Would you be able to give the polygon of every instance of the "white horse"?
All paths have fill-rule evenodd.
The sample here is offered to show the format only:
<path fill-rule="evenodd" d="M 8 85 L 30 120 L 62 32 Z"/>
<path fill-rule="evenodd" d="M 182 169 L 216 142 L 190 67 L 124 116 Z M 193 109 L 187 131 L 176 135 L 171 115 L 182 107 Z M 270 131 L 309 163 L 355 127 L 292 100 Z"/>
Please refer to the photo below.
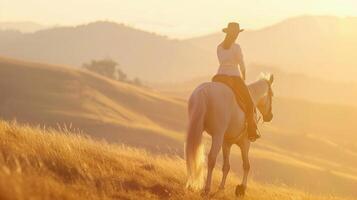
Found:
<path fill-rule="evenodd" d="M 236 196 L 244 195 L 247 185 L 247 179 L 250 166 L 248 156 L 250 146 L 250 142 L 245 130 L 245 115 L 243 111 L 237 103 L 233 91 L 228 87 L 222 83 L 216 82 L 208 82 L 200 85 L 195 89 L 191 95 L 188 103 L 189 123 L 185 150 L 187 170 L 188 176 L 187 187 L 194 189 L 199 189 L 203 188 L 204 178 L 203 174 L 204 150 L 203 144 L 201 143 L 203 131 L 206 131 L 212 138 L 212 142 L 210 151 L 208 155 L 208 169 L 204 191 L 205 195 L 209 193 L 211 184 L 212 173 L 215 166 L 217 156 L 221 148 L 223 152 L 223 174 L 220 189 L 224 189 L 227 175 L 230 169 L 229 157 L 231 146 L 236 143 L 240 148 L 241 152 L 244 172 L 242 183 L 236 187 Z M 273 93 L 271 87 L 273 80 L 273 75 L 262 76 L 258 81 L 256 81 L 248 86 L 255 105 L 263 116 L 263 120 L 267 122 L 272 120 L 273 116 L 272 111 L 272 99 Z"/>

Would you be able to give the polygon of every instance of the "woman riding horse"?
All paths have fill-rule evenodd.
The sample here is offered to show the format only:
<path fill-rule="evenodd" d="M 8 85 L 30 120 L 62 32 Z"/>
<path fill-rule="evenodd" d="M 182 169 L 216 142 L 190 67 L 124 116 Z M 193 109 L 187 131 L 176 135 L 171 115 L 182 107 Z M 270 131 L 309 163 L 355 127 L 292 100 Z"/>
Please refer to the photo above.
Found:
<path fill-rule="evenodd" d="M 253 101 L 248 89 L 245 83 L 246 72 L 243 57 L 242 51 L 239 44 L 235 43 L 236 39 L 237 39 L 240 32 L 244 31 L 244 29 L 240 29 L 240 24 L 231 21 L 223 31 L 226 35 L 224 41 L 218 45 L 217 50 L 217 54 L 220 65 L 217 73 L 212 80 L 216 82 L 221 82 L 225 84 L 231 88 L 235 94 L 237 101 L 245 112 L 246 116 L 247 124 L 247 129 L 250 141 L 254 141 L 260 137 L 257 133 L 257 127 L 255 119 L 255 109 Z"/>
<path fill-rule="evenodd" d="M 204 186 L 204 194 L 209 194 L 211 185 L 213 170 L 215 166 L 217 157 L 221 149 L 223 153 L 222 180 L 221 179 L 220 189 L 224 189 L 227 176 L 230 169 L 229 158 L 231 148 L 234 144 L 238 145 L 241 151 L 243 166 L 243 176 L 241 184 L 236 186 L 236 194 L 239 196 L 244 195 L 247 185 L 247 180 L 250 167 L 248 153 L 249 155 L 250 142 L 258 138 L 256 123 L 254 117 L 256 107 L 262 115 L 264 122 L 269 122 L 273 119 L 272 106 L 272 96 L 273 98 L 272 84 L 275 77 L 271 74 L 262 76 L 256 81 L 246 86 L 244 82 L 245 76 L 245 70 L 242 53 L 239 45 L 234 43 L 241 31 L 238 23 L 230 23 L 224 31 L 227 33 L 225 40 L 218 46 L 217 52 L 220 63 L 220 67 L 212 82 L 201 83 L 192 93 L 188 101 L 188 109 L 189 121 L 185 146 L 185 154 L 188 178 L 187 181 L 187 188 L 200 189 Z M 202 141 L 203 132 L 208 133 L 212 137 L 211 147 L 209 152 L 207 162 L 207 175 L 204 182 L 204 145 Z M 241 70 L 238 69 L 238 64 Z"/>

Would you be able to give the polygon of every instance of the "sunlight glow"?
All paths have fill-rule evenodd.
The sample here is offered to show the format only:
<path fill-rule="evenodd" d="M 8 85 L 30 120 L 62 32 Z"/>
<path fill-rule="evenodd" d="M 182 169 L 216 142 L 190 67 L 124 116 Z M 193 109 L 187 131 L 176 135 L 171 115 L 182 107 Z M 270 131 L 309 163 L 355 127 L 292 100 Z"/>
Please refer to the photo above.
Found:
<path fill-rule="evenodd" d="M 240 21 L 249 29 L 254 29 L 269 25 L 288 17 L 300 15 L 326 15 L 349 16 L 357 15 L 357 1 L 353 0 L 274 0 L 270 1 L 256 0 L 247 1 L 239 0 L 224 0 L 220 1 L 212 0 L 198 0 L 194 1 L 186 0 L 172 0 L 168 1 L 162 0 L 141 1 L 137 0 L 82 0 L 72 1 L 68 0 L 58 1 L 34 0 L 30 1 L 14 0 L 2 0 L 0 4 L 0 21 L 32 21 L 49 25 L 59 24 L 64 25 L 71 25 L 91 22 L 98 20 L 110 20 L 125 23 L 135 27 L 160 33 L 175 37 L 187 37 L 216 31 L 222 27 L 229 21 Z"/>

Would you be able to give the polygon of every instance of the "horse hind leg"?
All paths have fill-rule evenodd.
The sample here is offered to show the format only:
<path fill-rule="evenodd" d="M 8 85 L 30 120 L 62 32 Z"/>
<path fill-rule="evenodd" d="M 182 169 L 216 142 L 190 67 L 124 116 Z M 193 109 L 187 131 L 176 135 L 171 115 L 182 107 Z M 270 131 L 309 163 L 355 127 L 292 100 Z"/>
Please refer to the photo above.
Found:
<path fill-rule="evenodd" d="M 222 146 L 224 135 L 224 131 L 220 131 L 222 132 L 216 132 L 213 134 L 212 135 L 212 142 L 210 151 L 208 155 L 208 159 L 207 166 L 208 164 L 208 169 L 205 187 L 204 192 L 204 194 L 208 194 L 210 192 L 212 177 L 213 170 L 215 166 L 217 157 Z"/>
<path fill-rule="evenodd" d="M 232 145 L 227 142 L 223 142 L 222 150 L 223 154 L 223 161 L 222 174 L 222 178 L 219 189 L 222 190 L 224 189 L 226 181 L 226 179 L 230 169 L 230 163 L 229 159 L 231 147 Z"/>

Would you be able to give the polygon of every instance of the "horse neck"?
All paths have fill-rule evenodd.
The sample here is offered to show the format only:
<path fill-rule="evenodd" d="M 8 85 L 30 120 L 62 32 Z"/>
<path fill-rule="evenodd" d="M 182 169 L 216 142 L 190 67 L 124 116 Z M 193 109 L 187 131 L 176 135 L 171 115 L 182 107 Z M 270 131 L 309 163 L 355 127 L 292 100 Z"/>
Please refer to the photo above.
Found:
<path fill-rule="evenodd" d="M 257 105 L 259 101 L 267 92 L 269 88 L 268 84 L 266 80 L 261 79 L 259 80 L 254 82 L 248 85 L 248 88 L 250 92 L 252 99 L 255 105 Z"/>

